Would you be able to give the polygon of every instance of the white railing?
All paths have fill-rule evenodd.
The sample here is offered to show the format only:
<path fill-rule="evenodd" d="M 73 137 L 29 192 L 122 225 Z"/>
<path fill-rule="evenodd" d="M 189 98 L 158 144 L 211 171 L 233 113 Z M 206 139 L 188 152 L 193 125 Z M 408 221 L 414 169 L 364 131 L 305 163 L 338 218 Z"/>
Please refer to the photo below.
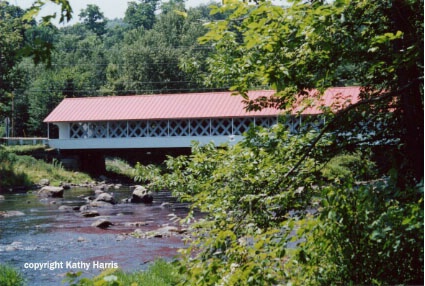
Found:
<path fill-rule="evenodd" d="M 276 124 L 278 121 L 277 117 L 261 117 L 257 118 L 253 117 L 245 117 L 241 118 L 224 118 L 202 119 L 186 119 L 164 120 L 123 121 L 99 122 L 76 122 L 70 124 L 70 133 L 69 138 L 74 139 L 101 138 L 127 138 L 150 137 L 196 136 L 218 136 L 241 135 L 249 129 L 251 125 L 254 126 L 270 127 Z"/>

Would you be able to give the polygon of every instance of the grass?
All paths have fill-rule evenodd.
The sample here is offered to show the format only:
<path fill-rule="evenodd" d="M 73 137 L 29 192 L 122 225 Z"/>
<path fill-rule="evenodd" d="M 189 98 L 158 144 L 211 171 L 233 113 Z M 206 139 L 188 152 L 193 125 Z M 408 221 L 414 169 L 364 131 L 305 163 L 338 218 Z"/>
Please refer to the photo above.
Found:
<path fill-rule="evenodd" d="M 179 280 L 179 276 L 175 267 L 171 264 L 162 259 L 159 259 L 152 263 L 146 271 L 138 271 L 130 273 L 125 272 L 120 269 L 109 269 L 104 271 L 99 275 L 91 279 L 89 278 L 82 278 L 78 280 L 78 276 L 82 274 L 68 274 L 66 280 L 72 286 L 96 286 L 94 285 L 103 286 L 111 285 L 118 286 L 130 286 L 134 285 L 139 286 L 164 286 L 175 285 Z"/>
<path fill-rule="evenodd" d="M 135 176 L 135 168 L 131 167 L 129 163 L 124 160 L 117 158 L 108 157 L 105 159 L 106 171 L 120 175 L 133 179 Z"/>
<path fill-rule="evenodd" d="M 0 179 L 1 183 L 0 188 L 5 188 L 5 189 L 18 186 L 29 187 L 37 183 L 42 179 L 49 179 L 52 185 L 58 185 L 62 182 L 84 183 L 92 180 L 90 176 L 84 173 L 78 172 L 73 172 L 65 170 L 60 162 L 54 159 L 51 163 L 49 163 L 41 159 L 36 159 L 31 155 L 47 152 L 44 146 L 0 146 Z"/>
<path fill-rule="evenodd" d="M 0 285 L 3 286 L 19 286 L 24 285 L 24 281 L 25 282 L 23 277 L 17 270 L 10 266 L 4 264 L 0 264 Z"/>
<path fill-rule="evenodd" d="M 14 168 L 17 173 L 25 173 L 29 179 L 32 183 L 36 183 L 45 178 L 49 179 L 52 185 L 58 185 L 62 182 L 72 183 L 82 183 L 87 182 L 92 180 L 90 176 L 84 173 L 66 170 L 58 160 L 53 160 L 52 163 L 48 163 L 42 160 L 36 159 L 30 156 L 24 155 L 26 156 L 19 156 Z"/>
<path fill-rule="evenodd" d="M 40 144 L 38 145 L 20 145 L 6 146 L 2 146 L 2 147 L 5 151 L 19 155 L 30 155 L 39 152 L 45 152 L 46 150 L 46 146 Z"/>

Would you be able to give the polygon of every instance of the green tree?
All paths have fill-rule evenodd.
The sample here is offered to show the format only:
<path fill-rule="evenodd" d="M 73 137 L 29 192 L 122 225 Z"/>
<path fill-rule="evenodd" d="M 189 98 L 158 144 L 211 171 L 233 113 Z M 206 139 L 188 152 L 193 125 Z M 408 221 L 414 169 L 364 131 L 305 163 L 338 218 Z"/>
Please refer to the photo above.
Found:
<path fill-rule="evenodd" d="M 170 1 L 162 3 L 161 6 L 161 14 L 166 14 L 178 10 L 176 11 L 181 11 L 185 9 L 184 1 L 182 0 L 170 0 Z"/>
<path fill-rule="evenodd" d="M 242 143 L 232 147 L 194 146 L 192 156 L 168 160 L 169 172 L 163 178 L 151 177 L 152 187 L 165 187 L 174 191 L 180 198 L 193 203 L 193 211 L 201 210 L 202 216 L 192 225 L 188 248 L 183 251 L 179 266 L 184 279 L 181 284 L 204 285 L 372 285 L 419 284 L 423 282 L 423 82 L 423 1 L 335 1 L 295 1 L 285 8 L 261 1 L 257 7 L 236 2 L 212 9 L 213 13 L 230 14 L 226 20 L 209 23 L 209 32 L 200 40 L 216 49 L 209 61 L 210 82 L 226 85 L 243 96 L 249 110 L 272 106 L 284 109 L 291 107 L 295 100 L 306 98 L 315 89 L 318 97 L 327 87 L 345 83 L 360 83 L 362 90 L 359 103 L 343 105 L 337 113 L 323 108 L 328 122 L 320 132 L 308 131 L 290 135 L 280 125 L 272 129 L 249 131 Z M 382 149 L 394 166 L 378 177 L 371 177 L 375 168 L 370 158 L 371 149 Z M 250 101 L 245 95 L 249 89 L 264 85 L 276 89 L 277 95 L 269 101 L 264 98 Z M 329 166 L 339 161 L 334 157 L 341 154 L 355 156 L 349 172 Z M 332 176 L 321 170 L 332 169 Z"/>
<path fill-rule="evenodd" d="M 14 120 L 16 114 L 25 118 L 28 112 L 19 108 L 24 107 L 25 97 L 22 91 L 28 83 L 20 63 L 23 58 L 28 56 L 33 58 L 34 63 L 39 63 L 44 62 L 49 64 L 51 59 L 50 57 L 53 49 L 52 43 L 53 37 L 52 26 L 47 25 L 57 15 L 50 15 L 43 17 L 42 22 L 46 27 L 36 26 L 34 19 L 42 7 L 48 2 L 53 2 L 61 6 L 60 23 L 72 18 L 72 10 L 67 0 L 44 1 L 40 0 L 35 2 L 26 12 L 20 8 L 11 5 L 6 1 L 0 1 L 0 90 L 0 111 L 3 116 L 10 116 L 15 123 L 21 124 L 25 120 Z M 22 130 L 23 124 L 18 129 Z M 18 135 L 24 135 L 19 132 Z"/>
<path fill-rule="evenodd" d="M 123 45 L 118 45 L 110 51 L 110 61 L 108 65 L 106 74 L 108 83 L 104 87 L 105 91 L 109 91 L 116 94 L 131 93 L 172 93 L 193 90 L 204 86 L 196 75 L 197 69 L 205 68 L 204 62 L 208 52 L 197 43 L 197 38 L 205 33 L 205 29 L 199 24 L 202 15 L 195 9 L 188 11 L 187 16 L 174 12 L 159 15 L 152 29 L 148 30 L 141 29 L 128 31 L 125 35 Z"/>
<path fill-rule="evenodd" d="M 28 97 L 28 102 L 27 102 L 29 117 L 27 127 L 30 133 L 39 136 L 46 136 L 46 129 L 43 120 L 65 97 L 71 97 L 87 95 L 87 89 L 89 89 L 91 76 L 89 73 L 80 72 L 77 67 L 67 66 L 56 69 L 50 69 L 40 72 L 40 74 L 32 83 L 26 92 Z"/>
<path fill-rule="evenodd" d="M 19 52 L 19 49 L 24 47 L 25 43 L 25 31 L 29 29 L 31 25 L 22 19 L 24 11 L 18 7 L 12 6 L 7 2 L 3 1 L 0 4 L 0 33 L 1 35 L 0 40 L 0 110 L 2 113 L 7 111 L 10 102 L 12 98 L 14 89 L 19 88 L 19 71 L 17 67 L 22 56 Z"/>
<path fill-rule="evenodd" d="M 227 85 L 243 94 L 250 88 L 260 85 L 266 85 L 276 89 L 279 100 L 278 106 L 285 108 L 293 102 L 295 94 L 301 94 L 313 88 L 321 90 L 345 82 L 356 82 L 363 86 L 362 103 L 358 104 L 359 109 L 364 105 L 368 116 L 362 120 L 386 123 L 372 131 L 380 134 L 382 140 L 400 140 L 399 147 L 400 152 L 394 151 L 393 157 L 400 173 L 400 184 L 419 182 L 423 176 L 423 67 L 423 1 L 370 1 L 366 2 L 350 1 L 336 1 L 329 3 L 318 1 L 307 3 L 295 1 L 288 7 L 283 8 L 264 2 L 257 6 L 238 4 L 231 4 L 215 8 L 213 12 L 225 13 L 231 11 L 230 17 L 225 21 L 212 22 L 209 27 L 210 31 L 202 38 L 202 42 L 215 45 L 216 52 L 210 61 L 210 69 L 211 81 Z M 251 109 L 260 107 L 254 102 L 250 102 Z M 356 115 L 361 114 L 364 110 L 357 110 Z M 393 130 L 389 135 L 385 134 L 387 130 Z M 343 72 L 351 69 L 351 73 Z M 390 113 L 392 118 L 387 118 Z"/>
<path fill-rule="evenodd" d="M 124 21 L 129 24 L 131 29 L 139 28 L 143 28 L 148 30 L 152 28 L 155 22 L 156 18 L 155 12 L 156 12 L 158 4 L 158 0 L 139 0 L 140 3 L 134 2 L 129 2 L 127 9 L 125 13 Z"/>
<path fill-rule="evenodd" d="M 105 32 L 105 28 L 107 21 L 103 14 L 98 6 L 93 4 L 89 4 L 86 9 L 81 10 L 80 14 L 79 15 L 80 20 L 82 20 L 84 25 L 86 25 L 87 29 L 90 30 L 99 36 L 103 35 Z"/>

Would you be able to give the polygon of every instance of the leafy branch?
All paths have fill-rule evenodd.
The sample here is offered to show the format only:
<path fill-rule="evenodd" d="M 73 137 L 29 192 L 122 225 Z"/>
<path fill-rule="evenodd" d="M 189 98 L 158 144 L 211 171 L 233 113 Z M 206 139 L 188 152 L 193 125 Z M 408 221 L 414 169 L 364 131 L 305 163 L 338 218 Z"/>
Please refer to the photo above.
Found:
<path fill-rule="evenodd" d="M 310 154 L 317 144 L 323 137 L 334 125 L 337 122 L 351 111 L 359 107 L 372 104 L 381 102 L 390 98 L 399 96 L 404 91 L 408 89 L 417 81 L 423 80 L 423 77 L 421 77 L 404 86 L 399 89 L 394 91 L 386 92 L 379 96 L 366 99 L 364 99 L 341 110 L 336 112 L 334 117 L 322 128 L 320 132 L 317 136 L 308 146 L 304 153 L 299 159 L 295 165 L 284 175 L 282 181 L 295 172 L 301 164 Z"/>

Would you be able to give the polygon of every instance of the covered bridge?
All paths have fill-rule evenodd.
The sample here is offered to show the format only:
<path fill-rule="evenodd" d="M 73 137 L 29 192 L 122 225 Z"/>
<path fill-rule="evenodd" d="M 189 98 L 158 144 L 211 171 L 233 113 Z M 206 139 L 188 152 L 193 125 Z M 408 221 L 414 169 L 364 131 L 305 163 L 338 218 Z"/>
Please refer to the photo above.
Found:
<path fill-rule="evenodd" d="M 214 141 L 217 145 L 226 142 L 234 143 L 242 139 L 242 135 L 251 125 L 269 127 L 277 123 L 283 110 L 271 108 L 266 108 L 260 111 L 247 112 L 240 96 L 232 96 L 230 92 L 211 92 L 209 93 L 196 93 L 157 95 L 116 96 L 73 98 L 66 98 L 48 115 L 44 122 L 54 124 L 59 127 L 59 139 L 49 139 L 49 146 L 59 149 L 84 149 L 167 148 L 190 147 L 193 140 L 203 143 Z M 321 99 L 321 104 L 327 106 L 335 105 L 336 98 L 345 100 L 357 101 L 360 88 L 352 87 L 328 89 Z M 292 110 L 293 118 L 285 122 L 290 130 L 295 132 L 302 122 L 302 116 L 320 115 L 321 111 L 315 107 L 305 108 L 299 115 L 296 109 Z M 252 99 L 262 96 L 271 97 L 275 92 L 267 89 L 266 91 L 250 91 L 248 96 Z"/>
<path fill-rule="evenodd" d="M 211 92 L 207 93 L 195 93 L 156 95 L 115 96 L 72 98 L 66 98 L 47 116 L 44 122 L 58 126 L 58 138 L 48 138 L 49 146 L 57 149 L 67 157 L 75 157 L 80 169 L 89 170 L 93 164 L 104 168 L 104 156 L 119 156 L 129 160 L 134 160 L 145 163 L 162 161 L 166 154 L 174 155 L 189 152 L 193 141 L 197 141 L 203 144 L 213 141 L 217 145 L 224 143 L 234 144 L 242 139 L 243 133 L 253 126 L 270 127 L 278 123 L 283 111 L 273 108 L 266 108 L 260 111 L 247 112 L 240 96 L 232 96 L 230 92 Z M 292 110 L 292 116 L 286 117 L 283 122 L 292 132 L 296 132 L 303 123 L 303 119 L 307 116 L 313 116 L 317 118 L 313 127 L 320 128 L 325 119 L 320 117 L 321 111 L 316 107 L 309 107 L 300 111 L 299 107 Z M 336 101 L 357 101 L 359 88 L 355 87 L 329 88 L 319 101 L 322 106 L 335 106 Z M 252 91 L 248 93 L 250 99 L 272 96 L 275 92 L 271 90 Z"/>

